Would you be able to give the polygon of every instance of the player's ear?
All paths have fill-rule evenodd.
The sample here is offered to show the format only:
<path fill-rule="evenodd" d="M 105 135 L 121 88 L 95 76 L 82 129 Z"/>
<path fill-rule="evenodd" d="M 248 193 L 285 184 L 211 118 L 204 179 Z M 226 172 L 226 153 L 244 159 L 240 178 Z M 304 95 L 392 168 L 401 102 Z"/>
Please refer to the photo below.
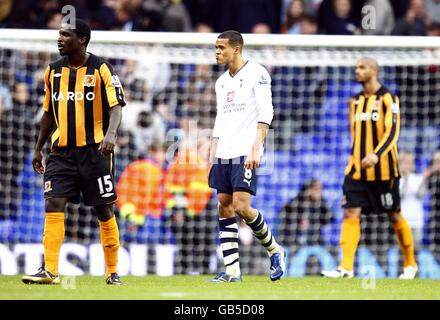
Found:
<path fill-rule="evenodd" d="M 81 45 L 85 45 L 86 41 L 86 37 L 79 37 L 78 39 Z"/>

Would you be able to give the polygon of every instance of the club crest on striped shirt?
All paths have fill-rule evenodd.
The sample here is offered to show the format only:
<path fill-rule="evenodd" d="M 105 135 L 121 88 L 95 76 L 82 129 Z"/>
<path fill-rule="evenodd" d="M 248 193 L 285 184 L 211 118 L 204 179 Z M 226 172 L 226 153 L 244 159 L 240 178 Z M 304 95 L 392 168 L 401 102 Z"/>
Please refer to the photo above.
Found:
<path fill-rule="evenodd" d="M 95 79 L 94 75 L 85 75 L 84 80 L 84 86 L 88 87 L 92 87 L 95 86 Z"/>
<path fill-rule="evenodd" d="M 380 102 L 379 100 L 376 100 L 375 103 L 372 108 L 372 111 L 377 111 L 379 110 Z"/>

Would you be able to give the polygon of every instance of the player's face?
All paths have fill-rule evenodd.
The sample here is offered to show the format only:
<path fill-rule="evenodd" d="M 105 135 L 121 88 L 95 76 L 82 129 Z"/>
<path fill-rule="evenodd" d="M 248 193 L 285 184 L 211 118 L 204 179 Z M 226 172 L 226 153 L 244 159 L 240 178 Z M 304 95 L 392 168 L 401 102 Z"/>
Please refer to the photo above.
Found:
<path fill-rule="evenodd" d="M 216 51 L 216 58 L 217 64 L 228 64 L 233 60 L 236 50 L 236 48 L 232 47 L 229 43 L 229 39 L 218 38 L 216 41 L 215 47 Z"/>
<path fill-rule="evenodd" d="M 355 80 L 359 83 L 363 83 L 367 82 L 371 79 L 372 73 L 372 68 L 367 64 L 364 61 L 360 60 L 362 61 L 358 61 L 355 67 Z"/>
<path fill-rule="evenodd" d="M 74 32 L 66 26 L 62 25 L 59 31 L 59 35 L 57 43 L 59 52 L 61 56 L 67 55 L 76 50 L 81 46 L 81 42 L 80 38 L 78 38 L 75 32 Z"/>

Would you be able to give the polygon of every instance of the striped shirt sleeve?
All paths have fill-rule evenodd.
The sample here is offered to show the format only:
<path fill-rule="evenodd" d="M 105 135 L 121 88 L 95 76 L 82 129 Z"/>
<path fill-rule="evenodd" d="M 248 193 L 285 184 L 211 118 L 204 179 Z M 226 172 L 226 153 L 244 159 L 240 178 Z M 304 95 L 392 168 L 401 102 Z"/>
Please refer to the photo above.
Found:
<path fill-rule="evenodd" d="M 109 63 L 103 63 L 100 67 L 99 71 L 104 82 L 109 106 L 111 108 L 117 105 L 119 105 L 122 107 L 126 105 L 122 85 L 118 77 L 115 73 L 112 67 Z"/>
<path fill-rule="evenodd" d="M 354 142 L 355 134 L 354 127 L 354 123 L 355 105 L 355 99 L 356 98 L 352 97 L 349 102 L 349 112 L 350 130 L 352 145 Z"/>
<path fill-rule="evenodd" d="M 385 118 L 385 131 L 383 137 L 379 142 L 375 150 L 376 155 L 380 158 L 384 154 L 388 153 L 392 148 L 396 146 L 400 131 L 400 113 L 399 100 L 397 96 L 393 98 L 393 97 L 390 93 L 384 94 Z"/>

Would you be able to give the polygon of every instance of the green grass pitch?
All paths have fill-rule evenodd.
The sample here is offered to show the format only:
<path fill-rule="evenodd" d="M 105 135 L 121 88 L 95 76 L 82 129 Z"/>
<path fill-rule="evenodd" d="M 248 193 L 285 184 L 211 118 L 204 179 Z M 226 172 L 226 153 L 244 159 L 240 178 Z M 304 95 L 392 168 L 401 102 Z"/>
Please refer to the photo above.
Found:
<path fill-rule="evenodd" d="M 346 300 L 402 299 L 406 300 L 421 299 L 440 299 L 440 281 L 434 280 L 417 279 L 410 281 L 391 279 L 364 280 L 359 278 L 349 279 L 327 279 L 315 277 L 295 278 L 284 278 L 280 281 L 271 282 L 267 276 L 245 276 L 242 283 L 211 283 L 207 281 L 212 277 L 208 275 L 196 276 L 178 276 L 166 277 L 150 276 L 142 277 L 128 276 L 122 277 L 124 286 L 106 286 L 103 277 L 88 276 L 68 277 L 61 278 L 63 285 L 26 285 L 21 282 L 21 276 L 16 276 L 0 276 L 0 299 L 39 299 L 74 299 L 139 300 L 243 300 L 286 300 L 307 299 Z"/>

